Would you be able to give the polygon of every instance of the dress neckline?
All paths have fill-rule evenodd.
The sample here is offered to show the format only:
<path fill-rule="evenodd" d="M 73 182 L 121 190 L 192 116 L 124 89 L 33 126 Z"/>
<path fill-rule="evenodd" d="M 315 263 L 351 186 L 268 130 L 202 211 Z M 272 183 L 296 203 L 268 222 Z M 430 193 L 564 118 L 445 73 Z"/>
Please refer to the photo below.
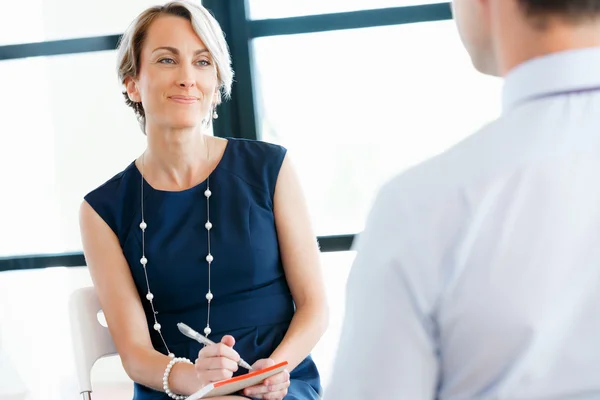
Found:
<path fill-rule="evenodd" d="M 196 191 L 199 187 L 203 187 L 206 183 L 208 179 L 214 175 L 220 168 L 224 161 L 226 157 L 231 144 L 231 140 L 232 139 L 228 138 L 225 148 L 220 160 L 216 165 L 214 169 L 209 173 L 207 178 L 195 185 L 189 188 L 181 190 L 169 190 L 157 189 L 151 186 L 142 175 L 141 171 L 138 168 L 134 160 L 129 166 L 134 170 L 137 177 L 143 179 L 144 189 L 148 189 L 153 192 L 169 194 L 180 194 L 192 192 Z"/>

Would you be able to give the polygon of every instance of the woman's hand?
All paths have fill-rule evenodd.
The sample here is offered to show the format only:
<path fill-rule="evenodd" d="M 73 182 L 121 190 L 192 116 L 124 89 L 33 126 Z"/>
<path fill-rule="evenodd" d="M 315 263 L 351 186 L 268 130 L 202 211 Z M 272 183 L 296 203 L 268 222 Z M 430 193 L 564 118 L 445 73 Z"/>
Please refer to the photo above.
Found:
<path fill-rule="evenodd" d="M 217 343 L 205 347 L 199 352 L 198 357 L 195 363 L 195 367 L 197 375 L 202 387 L 213 382 L 231 378 L 233 374 L 238 368 L 237 362 L 240 360 L 240 356 L 233 348 L 235 340 L 232 336 L 227 335 L 222 338 L 221 343 Z"/>
<path fill-rule="evenodd" d="M 280 400 L 286 396 L 290 385 L 290 376 L 289 371 L 285 370 L 268 378 L 261 384 L 249 387 L 244 390 L 244 395 L 257 399 Z M 276 364 L 272 359 L 260 359 L 251 366 L 255 370 L 263 369 Z"/>

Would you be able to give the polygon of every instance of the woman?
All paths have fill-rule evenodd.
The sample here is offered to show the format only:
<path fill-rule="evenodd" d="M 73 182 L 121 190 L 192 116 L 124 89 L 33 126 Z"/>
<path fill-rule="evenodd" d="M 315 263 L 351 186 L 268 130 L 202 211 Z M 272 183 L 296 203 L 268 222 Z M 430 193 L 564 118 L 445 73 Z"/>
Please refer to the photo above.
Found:
<path fill-rule="evenodd" d="M 297 399 L 316 399 L 320 390 L 319 374 L 309 354 L 326 328 L 328 316 L 317 245 L 298 180 L 283 147 L 255 141 L 215 138 L 208 134 L 218 103 L 230 93 L 233 76 L 229 53 L 222 31 L 212 16 L 200 4 L 176 1 L 146 10 L 135 20 L 122 39 L 118 53 L 119 77 L 124 86 L 126 101 L 135 111 L 147 139 L 147 150 L 126 169 L 86 196 L 80 211 L 81 232 L 86 259 L 113 338 L 125 369 L 135 383 L 134 400 L 183 398 L 207 384 L 243 373 L 236 363 L 241 357 L 258 369 L 286 360 L 290 369 L 236 395 L 222 398 Z M 175 325 L 180 321 L 205 334 L 217 344 L 204 347 L 182 335 Z"/>

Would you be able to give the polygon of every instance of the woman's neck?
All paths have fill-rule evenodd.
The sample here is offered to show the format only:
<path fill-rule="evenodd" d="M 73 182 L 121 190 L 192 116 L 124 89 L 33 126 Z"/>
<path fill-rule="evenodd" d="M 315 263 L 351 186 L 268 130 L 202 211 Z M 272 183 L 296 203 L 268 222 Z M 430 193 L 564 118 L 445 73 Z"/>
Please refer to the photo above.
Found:
<path fill-rule="evenodd" d="M 145 178 L 150 178 L 154 186 L 169 188 L 173 190 L 183 190 L 193 186 L 204 179 L 210 172 L 212 163 L 210 151 L 212 142 L 207 135 L 199 130 L 173 130 L 160 132 L 156 130 L 147 129 L 148 146 L 143 156 L 143 163 Z"/>

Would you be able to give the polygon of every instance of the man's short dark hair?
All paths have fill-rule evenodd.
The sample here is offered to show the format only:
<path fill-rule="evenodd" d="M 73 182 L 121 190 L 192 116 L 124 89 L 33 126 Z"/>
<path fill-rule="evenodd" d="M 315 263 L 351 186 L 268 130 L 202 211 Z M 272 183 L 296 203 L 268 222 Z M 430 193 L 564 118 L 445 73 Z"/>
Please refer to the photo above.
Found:
<path fill-rule="evenodd" d="M 584 20 L 597 18 L 600 17 L 600 0 L 517 0 L 529 16 L 534 17 L 548 17 L 553 16 L 562 17 L 571 22 L 580 22 Z"/>

